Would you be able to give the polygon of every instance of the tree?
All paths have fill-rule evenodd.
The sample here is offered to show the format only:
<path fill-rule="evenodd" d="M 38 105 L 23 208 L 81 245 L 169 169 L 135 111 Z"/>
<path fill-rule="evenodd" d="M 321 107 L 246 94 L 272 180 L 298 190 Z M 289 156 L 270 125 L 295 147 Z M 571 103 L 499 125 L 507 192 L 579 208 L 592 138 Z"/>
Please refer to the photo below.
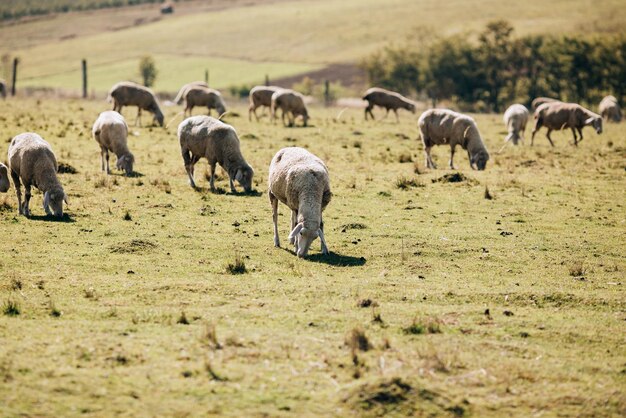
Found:
<path fill-rule="evenodd" d="M 152 87 L 156 79 L 158 73 L 154 59 L 148 55 L 141 58 L 139 65 L 140 74 L 143 80 L 143 84 L 147 87 Z"/>
<path fill-rule="evenodd" d="M 494 111 L 499 112 L 500 108 L 500 102 L 499 97 L 504 86 L 511 81 L 510 50 L 511 46 L 511 42 L 510 38 L 514 28 L 505 20 L 500 20 L 488 23 L 486 29 L 479 36 L 479 51 L 480 62 L 486 84 L 486 99 Z"/>

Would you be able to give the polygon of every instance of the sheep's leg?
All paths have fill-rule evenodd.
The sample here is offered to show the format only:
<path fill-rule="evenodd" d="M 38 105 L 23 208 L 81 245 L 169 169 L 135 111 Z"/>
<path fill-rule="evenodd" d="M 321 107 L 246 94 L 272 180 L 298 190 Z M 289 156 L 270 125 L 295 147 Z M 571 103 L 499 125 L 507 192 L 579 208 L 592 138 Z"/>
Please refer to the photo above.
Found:
<path fill-rule="evenodd" d="M 29 184 L 25 184 L 25 195 L 23 212 L 24 216 L 28 217 L 30 216 L 29 205 L 30 200 L 31 196 L 31 185 Z"/>
<path fill-rule="evenodd" d="M 232 193 L 236 193 L 236 191 L 233 180 L 230 176 L 229 174 L 229 184 L 231 192 Z"/>
<path fill-rule="evenodd" d="M 366 109 L 365 110 L 365 119 L 367 122 L 368 118 L 368 113 L 373 121 L 374 120 L 375 120 L 372 110 L 373 109 L 373 105 L 372 104 L 368 102 L 368 105 Z"/>
<path fill-rule="evenodd" d="M 191 154 L 188 149 L 183 149 L 181 153 L 182 153 L 182 157 L 184 161 L 185 168 L 189 178 L 189 182 L 191 186 L 195 189 L 196 189 L 196 185 L 194 181 L 194 165 L 193 158 Z"/>
<path fill-rule="evenodd" d="M 578 143 L 579 141 L 580 143 L 583 139 L 582 128 L 577 128 L 579 135 Z"/>
<path fill-rule="evenodd" d="M 141 128 L 141 108 L 138 108 L 138 110 L 137 117 L 135 122 L 135 126 L 140 126 Z"/>
<path fill-rule="evenodd" d="M 102 146 L 101 149 L 101 171 L 105 171 L 105 150 Z"/>
<path fill-rule="evenodd" d="M 323 218 L 322 220 L 321 218 L 319 235 L 321 243 L 321 252 L 326 255 L 330 253 L 329 252 L 327 245 L 325 241 L 324 231 L 324 227 Z"/>
<path fill-rule="evenodd" d="M 540 129 L 542 125 L 539 119 L 538 119 L 535 124 L 535 125 L 531 134 L 531 146 L 535 145 L 534 144 L 534 139 L 536 132 Z"/>
<path fill-rule="evenodd" d="M 453 170 L 455 169 L 454 165 L 453 160 L 455 153 L 455 145 L 452 145 L 451 148 L 451 154 L 449 164 L 449 168 Z"/>
<path fill-rule="evenodd" d="M 575 128 L 571 127 L 573 128 L 570 128 L 572 132 L 574 140 L 574 144 L 576 147 L 578 143 L 578 139 L 577 137 Z"/>
<path fill-rule="evenodd" d="M 436 166 L 433 161 L 432 158 L 431 154 L 432 146 L 425 146 L 425 153 L 426 159 L 425 163 L 427 168 L 432 169 L 436 169 Z"/>
<path fill-rule="evenodd" d="M 22 200 L 21 189 L 21 184 L 19 176 L 13 171 L 11 171 L 11 176 L 13 180 L 14 186 L 15 186 L 18 203 L 18 210 L 19 214 L 23 214 Z"/>
<path fill-rule="evenodd" d="M 387 108 L 386 107 L 386 112 L 384 118 L 383 116 L 383 120 L 387 118 L 389 113 L 389 110 L 391 109 Z"/>
<path fill-rule="evenodd" d="M 274 230 L 274 243 L 275 247 L 280 247 L 280 244 L 277 224 L 278 218 L 278 199 L 270 192 L 269 191 L 270 204 L 271 202 L 272 210 L 272 215 Z"/>
<path fill-rule="evenodd" d="M 552 130 L 550 129 L 549 128 L 546 134 L 547 138 L 549 141 L 552 147 L 554 147 L 554 144 L 550 136 L 550 134 Z M 532 143 L 531 144 L 532 146 Z"/>
<path fill-rule="evenodd" d="M 292 210 L 291 217 L 291 227 L 290 231 L 293 231 L 296 226 L 297 222 L 298 211 L 296 210 Z M 290 239 L 290 243 L 295 245 L 295 237 L 294 237 Z"/>
<path fill-rule="evenodd" d="M 208 110 L 207 115 L 210 116 L 211 116 L 211 109 L 213 109 L 209 106 L 207 106 Z"/>
<path fill-rule="evenodd" d="M 284 126 L 288 126 L 285 123 L 285 111 L 283 110 L 281 117 L 281 118 L 283 125 Z"/>
<path fill-rule="evenodd" d="M 216 192 L 215 191 L 214 181 L 215 177 L 216 163 L 210 163 L 210 188 L 212 192 Z"/>
<path fill-rule="evenodd" d="M 396 122 L 399 123 L 399 118 L 398 114 L 397 109 L 393 109 L 394 112 L 396 117 Z"/>

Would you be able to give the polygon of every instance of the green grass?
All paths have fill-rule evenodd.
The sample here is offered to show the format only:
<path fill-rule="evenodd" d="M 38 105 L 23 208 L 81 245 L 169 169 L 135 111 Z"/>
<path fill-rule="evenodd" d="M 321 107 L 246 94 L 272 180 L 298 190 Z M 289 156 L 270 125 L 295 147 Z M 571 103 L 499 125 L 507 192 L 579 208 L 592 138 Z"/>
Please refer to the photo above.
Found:
<path fill-rule="evenodd" d="M 511 21 L 517 34 L 620 31 L 625 23 L 621 0 L 609 0 L 593 6 L 586 0 L 560 0 L 548 3 L 540 0 L 513 3 L 488 0 L 469 2 L 458 0 L 447 2 L 444 8 L 437 0 L 390 0 L 386 1 L 368 0 L 321 1 L 299 0 L 300 1 L 258 2 L 244 7 L 239 3 L 211 11 L 186 12 L 162 18 L 155 9 L 132 8 L 63 15 L 24 24 L 0 26 L 0 54 L 10 53 L 23 59 L 19 77 L 28 85 L 41 85 L 78 90 L 80 86 L 80 59 L 87 58 L 94 73 L 91 77 L 93 87 L 100 90 L 108 88 L 112 77 L 119 79 L 137 78 L 137 62 L 142 55 L 151 54 L 164 59 L 159 64 L 162 73 L 156 83 L 156 90 L 175 90 L 182 84 L 202 77 L 207 66 L 215 76 L 211 84 L 219 88 L 251 81 L 261 82 L 266 73 L 274 80 L 282 75 L 296 75 L 333 62 L 354 62 L 391 42 L 401 43 L 409 39 L 413 44 L 423 37 L 469 32 L 467 36 L 475 36 L 489 20 L 505 18 Z"/>
<path fill-rule="evenodd" d="M 465 153 L 459 152 L 456 162 L 467 181 L 454 183 L 437 181 L 451 170 L 425 170 L 414 116 L 403 112 L 400 125 L 391 120 L 363 122 L 362 110 L 346 110 L 336 122 L 340 109 L 311 108 L 313 127 L 287 129 L 267 122 L 249 123 L 246 116 L 226 118 L 237 128 L 247 160 L 255 169 L 255 195 L 208 193 L 204 161 L 196 166 L 197 192 L 188 185 L 173 125 L 169 128 L 132 128 L 129 143 L 140 177 L 101 174 L 99 149 L 90 135 L 91 123 L 106 106 L 103 102 L 22 99 L 0 102 L 0 119 L 4 127 L 0 155 L 5 155 L 10 137 L 24 131 L 37 131 L 51 143 L 59 160 L 77 169 L 59 176 L 70 199 L 65 220 L 54 223 L 43 217 L 41 193 L 33 191 L 31 220 L 18 215 L 14 188 L 0 198 L 0 277 L 0 303 L 17 303 L 20 316 L 0 315 L 0 401 L 3 416 L 98 416 L 120 414 L 131 416 L 253 416 L 440 415 L 505 416 L 619 416 L 625 414 L 624 257 L 626 124 L 608 125 L 601 137 L 586 128 L 584 141 L 575 149 L 569 132 L 553 133 L 557 147 L 551 149 L 541 131 L 533 149 L 526 145 L 495 154 L 506 134 L 499 115 L 475 115 L 492 157 L 485 172 L 471 171 Z M 292 145 L 305 146 L 328 163 L 334 197 L 325 212 L 325 233 L 331 256 L 321 256 L 317 240 L 307 260 L 296 259 L 290 248 L 273 248 L 271 208 L 266 195 L 269 160 L 279 148 Z M 286 245 L 290 212 L 281 205 L 278 228 Z M 225 268 L 239 258 L 245 260 L 246 274 L 233 275 Z M 449 151 L 444 146 L 433 150 L 436 162 L 445 167 Z M 397 188 L 398 178 L 419 179 L 421 187 Z M 216 186 L 228 190 L 227 176 L 221 173 Z M 415 174 L 414 163 L 398 157 L 409 153 L 422 174 Z M 166 108 L 166 120 L 170 120 L 181 108 Z M 235 112 L 246 115 L 244 103 L 234 105 Z M 495 198 L 484 199 L 485 186 Z"/>

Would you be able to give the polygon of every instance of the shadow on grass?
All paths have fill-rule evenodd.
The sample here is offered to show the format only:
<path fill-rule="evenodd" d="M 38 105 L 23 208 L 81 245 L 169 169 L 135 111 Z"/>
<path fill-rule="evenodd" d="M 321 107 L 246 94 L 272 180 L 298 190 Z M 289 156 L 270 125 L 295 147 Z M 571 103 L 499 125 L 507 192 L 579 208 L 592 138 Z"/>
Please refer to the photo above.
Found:
<path fill-rule="evenodd" d="M 210 187 L 197 186 L 193 189 L 198 193 L 203 194 L 226 195 L 238 196 L 247 197 L 258 197 L 264 194 L 256 190 L 253 190 L 249 192 L 241 191 L 231 192 L 221 187 L 217 187 L 214 192 L 210 190 Z"/>
<path fill-rule="evenodd" d="M 69 214 L 65 213 L 60 217 L 56 217 L 51 215 L 30 215 L 27 219 L 35 221 L 53 222 L 68 223 L 72 223 L 76 222 Z"/>
<path fill-rule="evenodd" d="M 362 266 L 366 263 L 366 259 L 363 257 L 356 257 L 338 254 L 331 251 L 328 255 L 324 255 L 320 253 L 316 254 L 307 256 L 306 260 L 314 262 L 328 264 L 328 265 L 345 267 Z"/>
<path fill-rule="evenodd" d="M 141 173 L 136 171 L 134 171 L 127 175 L 126 175 L 122 173 L 115 174 L 121 177 L 125 177 L 124 176 L 131 178 L 135 178 L 144 177 L 144 174 Z"/>

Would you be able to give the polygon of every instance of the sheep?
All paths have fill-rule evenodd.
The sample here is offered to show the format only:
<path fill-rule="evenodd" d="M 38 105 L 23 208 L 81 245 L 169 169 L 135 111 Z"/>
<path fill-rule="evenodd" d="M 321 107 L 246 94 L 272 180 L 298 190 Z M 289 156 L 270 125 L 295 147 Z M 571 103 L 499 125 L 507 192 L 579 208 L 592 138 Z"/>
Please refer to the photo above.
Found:
<path fill-rule="evenodd" d="M 324 228 L 322 213 L 330 201 L 332 196 L 330 188 L 329 174 L 327 168 L 321 159 L 303 148 L 297 147 L 286 147 L 276 153 L 271 162 L 269 170 L 269 182 L 268 193 L 273 215 L 274 237 L 274 246 L 280 247 L 277 222 L 278 218 L 278 201 L 282 202 L 292 210 L 291 223 L 291 232 L 289 236 L 290 243 L 295 245 L 295 251 L 298 257 L 302 258 L 306 256 L 313 240 L 319 236 L 321 243 L 321 250 L 324 255 L 329 253 L 324 236 Z"/>
<path fill-rule="evenodd" d="M 240 150 L 240 141 L 234 128 L 210 116 L 199 115 L 187 118 L 178 126 L 178 136 L 185 168 L 189 177 L 190 185 L 195 189 L 197 188 L 194 179 L 194 165 L 203 157 L 208 160 L 211 170 L 210 185 L 211 191 L 215 192 L 214 184 L 216 163 L 220 164 L 228 173 L 231 193 L 236 193 L 233 180 L 237 180 L 246 192 L 250 192 L 252 187 L 253 170 L 245 160 Z"/>
<path fill-rule="evenodd" d="M 508 131 L 508 135 L 505 139 L 505 142 L 512 140 L 514 145 L 517 145 L 519 140 L 523 139 L 521 132 L 525 131 L 529 116 L 529 112 L 527 108 L 520 104 L 513 104 L 504 113 L 503 119 Z"/>
<path fill-rule="evenodd" d="M 560 130 L 566 128 L 570 128 L 573 134 L 575 147 L 583 139 L 582 128 L 588 125 L 592 125 L 598 134 L 602 134 L 602 117 L 579 105 L 574 103 L 552 102 L 541 104 L 534 113 L 535 124 L 532 132 L 531 141 L 531 147 L 534 143 L 534 138 L 536 133 L 542 126 L 546 126 L 548 130 L 546 135 L 551 145 L 555 146 L 550 136 L 551 130 Z M 577 138 L 576 131 L 578 131 L 580 138 Z"/>
<path fill-rule="evenodd" d="M 599 105 L 599 112 L 601 116 L 605 119 L 610 122 L 620 122 L 622 118 L 622 113 L 616 98 L 612 95 L 608 95 L 602 100 Z"/>
<path fill-rule="evenodd" d="M 0 94 L 4 100 L 5 98 L 6 100 L 7 93 L 7 89 L 5 80 L 1 79 L 0 80 Z"/>
<path fill-rule="evenodd" d="M 118 170 L 123 170 L 128 177 L 133 171 L 134 157 L 128 148 L 127 143 L 128 128 L 123 116 L 117 112 L 113 111 L 106 111 L 101 113 L 93 125 L 92 132 L 93 137 L 100 146 L 101 150 L 101 163 L 102 171 L 106 170 L 106 174 L 110 174 L 109 161 L 109 150 L 116 154 L 117 160 L 116 166 Z"/>
<path fill-rule="evenodd" d="M 545 103 L 556 102 L 560 102 L 558 101 L 560 100 L 547 97 L 538 97 L 533 100 L 531 104 L 533 110 L 535 110 L 541 105 Z"/>
<path fill-rule="evenodd" d="M 415 103 L 396 92 L 389 91 L 381 88 L 373 87 L 366 91 L 362 99 L 368 102 L 368 105 L 365 110 L 365 120 L 367 120 L 368 113 L 374 121 L 374 116 L 371 110 L 376 106 L 382 107 L 386 109 L 385 119 L 388 115 L 390 110 L 394 111 L 398 123 L 399 119 L 397 109 L 405 109 L 411 111 L 414 115 L 416 111 Z"/>
<path fill-rule="evenodd" d="M 9 166 L 16 191 L 18 201 L 19 213 L 27 217 L 30 216 L 29 204 L 31 196 L 31 189 L 33 185 L 44 193 L 43 206 L 46 214 L 61 217 L 63 213 L 63 202 L 68 203 L 67 197 L 57 177 L 58 166 L 55 156 L 49 143 L 36 133 L 23 133 L 14 137 L 11 142 L 8 151 Z M 25 185 L 25 199 L 22 204 L 21 183 Z"/>
<path fill-rule="evenodd" d="M 260 120 L 256 112 L 257 108 L 262 106 L 266 107 L 271 108 L 272 96 L 275 92 L 281 89 L 280 87 L 272 86 L 255 86 L 250 90 L 249 97 L 249 121 L 251 121 L 252 112 L 254 114 L 257 122 Z"/>
<path fill-rule="evenodd" d="M 115 84 L 110 90 L 108 99 L 113 101 L 114 105 L 113 110 L 121 113 L 123 106 L 137 106 L 138 109 L 137 118 L 134 125 L 140 124 L 141 111 L 146 110 L 154 114 L 154 119 L 160 126 L 164 126 L 164 117 L 159 106 L 157 98 L 151 90 L 145 87 L 135 83 L 126 81 Z"/>
<path fill-rule="evenodd" d="M 418 125 L 423 143 L 425 148 L 426 164 L 428 168 L 436 168 L 431 156 L 431 150 L 434 145 L 449 144 L 451 147 L 451 154 L 449 165 L 451 169 L 455 168 L 453 162 L 455 151 L 455 147 L 458 145 L 467 150 L 471 168 L 473 169 L 484 170 L 489 159 L 489 154 L 484 144 L 475 122 L 471 117 L 446 109 L 431 109 L 423 112 L 418 121 Z"/>
<path fill-rule="evenodd" d="M 0 192 L 5 193 L 9 190 L 10 186 L 10 184 L 8 170 L 7 166 L 1 163 L 0 164 Z"/>
<path fill-rule="evenodd" d="M 204 87 L 208 87 L 208 83 L 201 81 L 196 81 L 189 83 L 182 86 L 173 102 L 176 104 L 181 104 L 184 99 L 186 94 L 189 89 L 190 88 L 196 86 Z"/>
<path fill-rule="evenodd" d="M 302 116 L 303 120 L 303 126 L 306 127 L 309 119 L 308 111 L 304 102 L 304 96 L 296 91 L 288 89 L 280 89 L 273 93 L 271 99 L 271 118 L 275 124 L 277 108 L 282 110 L 282 122 L 285 127 L 285 114 L 288 114 L 289 127 L 294 126 L 296 116 Z"/>
<path fill-rule="evenodd" d="M 184 97 L 186 102 L 185 115 L 188 111 L 190 117 L 194 106 L 206 106 L 208 109 L 208 114 L 210 117 L 211 109 L 217 109 L 218 116 L 223 115 L 226 111 L 226 107 L 219 91 L 207 87 L 197 86 L 191 86 L 186 92 Z"/>

